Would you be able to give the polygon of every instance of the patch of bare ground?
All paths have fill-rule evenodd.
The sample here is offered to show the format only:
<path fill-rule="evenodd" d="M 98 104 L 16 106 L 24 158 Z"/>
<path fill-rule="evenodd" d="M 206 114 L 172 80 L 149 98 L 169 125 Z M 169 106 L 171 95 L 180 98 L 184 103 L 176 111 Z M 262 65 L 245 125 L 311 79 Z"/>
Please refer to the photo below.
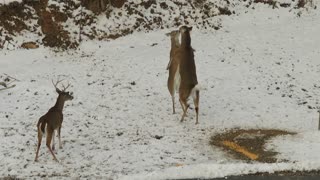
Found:
<path fill-rule="evenodd" d="M 275 157 L 277 154 L 277 152 L 266 150 L 264 147 L 268 140 L 277 136 L 288 135 L 293 135 L 296 133 L 281 130 L 269 129 L 252 129 L 248 130 L 238 129 L 234 129 L 224 133 L 215 135 L 211 139 L 210 144 L 216 146 L 220 147 L 228 152 L 233 155 L 234 158 L 242 160 L 251 161 L 253 160 L 249 155 L 254 155 L 254 160 L 265 163 L 273 163 L 278 161 Z M 228 142 L 229 144 L 225 143 Z"/>

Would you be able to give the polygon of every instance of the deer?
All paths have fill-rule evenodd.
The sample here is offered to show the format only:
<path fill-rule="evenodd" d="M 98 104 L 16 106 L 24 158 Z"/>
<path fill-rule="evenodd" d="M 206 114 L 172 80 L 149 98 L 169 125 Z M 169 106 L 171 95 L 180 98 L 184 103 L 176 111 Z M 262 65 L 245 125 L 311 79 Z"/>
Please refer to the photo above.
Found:
<path fill-rule="evenodd" d="M 46 133 L 46 146 L 47 146 L 55 161 L 59 162 L 54 153 L 53 154 L 53 150 L 55 150 L 55 146 L 54 139 L 55 131 L 57 131 L 59 143 L 59 148 L 62 149 L 61 136 L 61 130 L 63 119 L 63 109 L 65 102 L 73 99 L 73 93 L 71 92 L 66 92 L 67 88 L 70 86 L 69 82 L 66 87 L 62 84 L 63 89 L 61 90 L 57 87 L 58 85 L 62 80 L 58 80 L 55 84 L 52 79 L 52 84 L 53 84 L 58 95 L 55 105 L 49 109 L 49 110 L 45 115 L 41 116 L 37 123 L 38 141 L 37 149 L 36 154 L 35 160 L 37 163 L 38 159 L 38 156 L 43 134 Z M 53 141 L 52 149 L 51 147 L 51 141 Z"/>
<path fill-rule="evenodd" d="M 178 90 L 180 85 L 180 79 L 178 66 L 179 64 L 178 59 L 174 58 L 177 50 L 180 45 L 179 40 L 180 31 L 176 30 L 166 34 L 167 36 L 168 34 L 171 38 L 171 45 L 170 56 L 170 60 L 167 66 L 167 70 L 169 70 L 169 75 L 167 83 L 167 86 L 170 94 L 172 98 L 173 110 L 173 114 L 175 114 L 175 94 Z"/>
<path fill-rule="evenodd" d="M 170 56 L 170 60 L 167 66 L 166 70 L 169 70 L 170 66 L 174 56 L 175 52 L 180 45 L 179 39 L 180 35 L 180 34 L 179 30 L 176 30 L 172 31 L 170 33 L 166 33 L 167 36 L 170 36 L 171 42 Z"/>
<path fill-rule="evenodd" d="M 196 124 L 198 124 L 199 109 L 200 87 L 198 84 L 197 77 L 195 62 L 194 57 L 194 50 L 191 46 L 191 40 L 190 33 L 193 27 L 184 26 L 180 26 L 179 30 L 181 38 L 180 46 L 177 49 L 174 55 L 174 59 L 176 59 L 178 63 L 177 68 L 179 72 L 180 79 L 179 92 L 179 100 L 183 110 L 183 113 L 180 121 L 183 122 L 187 112 L 189 105 L 187 102 L 190 95 L 193 99 L 194 104 L 196 113 Z"/>

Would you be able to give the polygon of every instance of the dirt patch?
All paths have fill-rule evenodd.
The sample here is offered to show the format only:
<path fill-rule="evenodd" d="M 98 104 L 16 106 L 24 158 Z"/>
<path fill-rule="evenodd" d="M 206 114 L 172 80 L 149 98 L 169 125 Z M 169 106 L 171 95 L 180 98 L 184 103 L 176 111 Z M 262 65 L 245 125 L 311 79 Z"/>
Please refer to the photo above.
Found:
<path fill-rule="evenodd" d="M 268 140 L 277 136 L 286 135 L 292 135 L 296 133 L 279 130 L 270 129 L 272 130 L 255 129 L 247 130 L 237 129 L 232 130 L 221 134 L 216 135 L 211 138 L 210 144 L 220 147 L 232 154 L 235 158 L 248 161 L 255 160 L 261 162 L 269 163 L 273 163 L 278 160 L 274 156 L 277 155 L 277 152 L 267 151 L 264 147 Z"/>

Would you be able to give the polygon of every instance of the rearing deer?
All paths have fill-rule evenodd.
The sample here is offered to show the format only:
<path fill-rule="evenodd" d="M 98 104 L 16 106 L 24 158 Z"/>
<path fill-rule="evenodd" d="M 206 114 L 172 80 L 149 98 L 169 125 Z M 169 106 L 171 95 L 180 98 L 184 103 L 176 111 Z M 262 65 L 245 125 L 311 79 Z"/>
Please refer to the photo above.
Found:
<path fill-rule="evenodd" d="M 170 60 L 168 64 L 166 69 L 169 70 L 171 63 L 173 59 L 175 53 L 177 49 L 180 45 L 179 38 L 180 34 L 179 30 L 176 30 L 172 31 L 170 33 L 166 33 L 167 36 L 170 36 L 171 42 L 170 58 Z"/>
<path fill-rule="evenodd" d="M 178 91 L 180 84 L 179 65 L 179 59 L 176 59 L 175 56 L 176 53 L 179 46 L 180 46 L 179 39 L 180 32 L 178 31 L 173 31 L 167 34 L 168 35 L 171 37 L 171 45 L 170 56 L 170 60 L 167 66 L 167 70 L 169 70 L 169 75 L 167 83 L 167 86 L 172 98 L 173 110 L 173 114 L 175 114 L 175 93 Z"/>
<path fill-rule="evenodd" d="M 200 91 L 197 79 L 196 68 L 194 58 L 194 51 L 192 47 L 191 46 L 191 41 L 190 32 L 192 29 L 192 27 L 182 26 L 179 30 L 181 37 L 180 47 L 178 48 L 174 58 L 178 60 L 179 63 L 178 67 L 181 80 L 179 88 L 179 98 L 181 105 L 183 109 L 183 113 L 181 118 L 181 122 L 183 121 L 189 107 L 187 103 L 188 98 L 191 96 L 193 99 L 195 107 L 196 115 L 196 124 L 198 124 L 198 117 L 199 105 Z"/>
<path fill-rule="evenodd" d="M 48 148 L 54 159 L 54 160 L 58 161 L 56 157 L 53 152 L 55 148 L 54 143 L 54 133 L 56 129 L 58 133 L 59 145 L 60 150 L 62 147 L 60 132 L 61 134 L 61 128 L 63 120 L 63 109 L 65 101 L 72 100 L 73 98 L 72 93 L 66 92 L 66 90 L 70 85 L 69 83 L 66 87 L 63 85 L 63 90 L 61 90 L 56 86 L 63 80 L 59 80 L 55 83 L 52 81 L 57 93 L 59 94 L 55 105 L 49 109 L 49 111 L 39 119 L 37 126 L 38 134 L 38 144 L 36 154 L 35 161 L 38 161 L 38 155 L 41 144 L 43 132 L 44 134 L 46 130 L 46 145 Z M 51 148 L 51 142 L 53 140 L 52 150 Z"/>

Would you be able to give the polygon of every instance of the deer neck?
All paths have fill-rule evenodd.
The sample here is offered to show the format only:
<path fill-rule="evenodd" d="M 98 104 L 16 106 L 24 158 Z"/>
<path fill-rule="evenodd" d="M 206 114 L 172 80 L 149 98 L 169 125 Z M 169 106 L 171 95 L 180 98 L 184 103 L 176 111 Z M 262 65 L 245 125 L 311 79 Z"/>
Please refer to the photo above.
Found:
<path fill-rule="evenodd" d="M 181 34 L 181 46 L 184 47 L 191 47 L 191 40 L 190 33 L 188 32 L 183 33 L 185 34 Z"/>
<path fill-rule="evenodd" d="M 176 40 L 177 39 L 173 37 L 172 39 L 171 37 L 171 48 L 174 48 L 178 46 Z"/>
<path fill-rule="evenodd" d="M 64 106 L 65 101 L 64 101 L 60 95 L 58 97 L 55 105 L 54 108 L 62 111 Z"/>

